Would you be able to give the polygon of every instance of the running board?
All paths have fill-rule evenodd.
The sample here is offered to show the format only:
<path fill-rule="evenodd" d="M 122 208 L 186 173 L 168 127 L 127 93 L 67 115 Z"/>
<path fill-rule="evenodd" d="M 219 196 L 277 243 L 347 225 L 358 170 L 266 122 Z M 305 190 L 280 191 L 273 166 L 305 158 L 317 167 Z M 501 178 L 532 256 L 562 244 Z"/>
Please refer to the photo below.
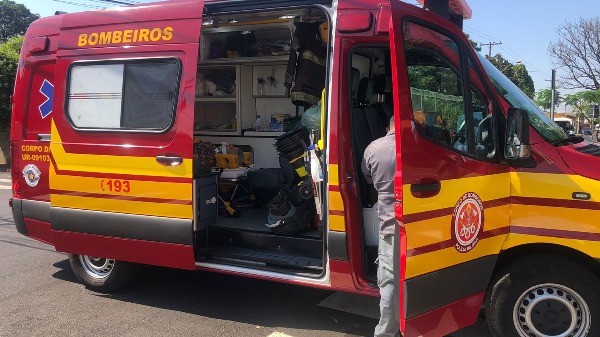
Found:
<path fill-rule="evenodd" d="M 200 249 L 199 253 L 200 257 L 216 262 L 221 262 L 237 264 L 259 264 L 264 266 L 281 267 L 289 269 L 304 270 L 310 270 L 310 272 L 322 272 L 322 261 L 319 259 L 295 255 L 262 251 L 247 249 L 222 246 L 212 246 L 204 249 Z"/>
<path fill-rule="evenodd" d="M 302 235 L 292 236 L 287 236 L 277 235 L 273 233 L 238 229 L 226 228 L 214 226 L 209 226 L 207 240 L 197 244 L 197 247 L 225 247 L 233 249 L 239 248 L 248 251 L 282 254 L 282 256 L 297 256 L 306 257 L 310 260 L 321 260 L 324 250 L 322 237 L 318 237 Z"/>

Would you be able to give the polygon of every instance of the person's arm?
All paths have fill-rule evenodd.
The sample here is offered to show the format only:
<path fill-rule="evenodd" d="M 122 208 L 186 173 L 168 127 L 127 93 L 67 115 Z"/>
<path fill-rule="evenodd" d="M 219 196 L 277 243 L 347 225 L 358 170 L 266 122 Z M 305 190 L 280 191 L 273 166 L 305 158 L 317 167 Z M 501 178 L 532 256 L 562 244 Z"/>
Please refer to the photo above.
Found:
<path fill-rule="evenodd" d="M 371 173 L 371 167 L 370 163 L 371 155 L 368 147 L 365 151 L 361 164 L 361 170 L 368 184 L 373 184 Z"/>

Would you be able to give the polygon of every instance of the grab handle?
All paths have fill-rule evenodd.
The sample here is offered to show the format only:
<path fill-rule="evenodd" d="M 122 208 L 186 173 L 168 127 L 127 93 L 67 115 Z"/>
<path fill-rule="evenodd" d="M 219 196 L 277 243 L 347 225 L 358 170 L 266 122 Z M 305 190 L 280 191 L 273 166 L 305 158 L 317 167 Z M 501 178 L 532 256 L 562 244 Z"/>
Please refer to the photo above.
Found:
<path fill-rule="evenodd" d="M 156 161 L 160 164 L 164 166 L 177 166 L 183 163 L 183 158 L 179 155 L 177 154 L 167 153 L 165 154 L 160 154 L 156 156 Z"/>
<path fill-rule="evenodd" d="M 434 178 L 422 178 L 420 183 L 415 184 L 411 184 L 410 189 L 413 196 L 417 198 L 427 198 L 432 197 L 438 194 L 441 189 L 441 185 L 440 181 Z"/>

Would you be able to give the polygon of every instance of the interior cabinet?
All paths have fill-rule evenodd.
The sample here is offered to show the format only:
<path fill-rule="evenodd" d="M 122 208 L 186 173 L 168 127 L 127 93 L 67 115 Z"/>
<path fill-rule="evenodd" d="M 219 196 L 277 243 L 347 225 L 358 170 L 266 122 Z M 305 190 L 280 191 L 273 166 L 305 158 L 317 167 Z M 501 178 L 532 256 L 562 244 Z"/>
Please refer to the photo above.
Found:
<path fill-rule="evenodd" d="M 220 135 L 241 136 L 243 130 L 252 129 L 257 115 L 261 115 L 262 123 L 269 123 L 272 114 L 283 113 L 293 113 L 295 108 L 287 97 L 284 85 L 286 65 L 289 57 L 291 34 L 288 20 L 273 20 L 278 22 L 239 26 L 203 27 L 200 48 L 200 60 L 197 71 L 194 130 L 197 135 Z M 232 47 L 233 40 L 238 47 Z M 236 49 L 233 54 L 228 49 Z M 247 44 L 254 41 L 251 46 Z M 252 37 L 246 36 L 252 33 Z"/>
<path fill-rule="evenodd" d="M 198 68 L 196 85 L 195 108 L 195 123 L 194 127 L 195 131 L 205 132 L 213 134 L 240 134 L 241 129 L 240 120 L 240 115 L 238 110 L 239 104 L 239 84 L 240 72 L 239 67 L 235 66 L 203 67 Z"/>
<path fill-rule="evenodd" d="M 247 22 L 243 24 L 231 23 L 213 23 L 215 27 L 203 26 L 201 31 L 200 52 L 200 60 L 202 64 L 219 63 L 248 63 L 287 61 L 291 45 L 291 39 L 290 20 L 282 19 L 274 19 L 267 22 L 261 21 L 253 23 Z"/>

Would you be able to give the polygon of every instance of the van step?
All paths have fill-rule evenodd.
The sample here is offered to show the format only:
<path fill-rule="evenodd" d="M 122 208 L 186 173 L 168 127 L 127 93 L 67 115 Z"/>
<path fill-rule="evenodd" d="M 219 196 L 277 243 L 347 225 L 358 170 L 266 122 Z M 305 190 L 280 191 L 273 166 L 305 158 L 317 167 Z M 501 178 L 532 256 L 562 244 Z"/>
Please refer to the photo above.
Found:
<path fill-rule="evenodd" d="M 233 262 L 248 262 L 259 263 L 271 266 L 277 266 L 296 269 L 309 269 L 319 271 L 322 269 L 322 264 L 321 259 L 317 259 L 301 256 L 282 253 L 270 252 L 248 249 L 237 248 L 218 246 L 213 246 L 200 250 L 200 254 L 206 258 L 214 261 Z"/>
<path fill-rule="evenodd" d="M 215 226 L 209 226 L 208 231 L 207 242 L 198 246 L 224 246 L 233 248 L 237 248 L 280 254 L 285 254 L 288 256 L 300 256 L 321 261 L 323 254 L 323 241 L 321 237 L 307 236 L 284 236 L 275 234 L 270 232 L 235 229 Z"/>

